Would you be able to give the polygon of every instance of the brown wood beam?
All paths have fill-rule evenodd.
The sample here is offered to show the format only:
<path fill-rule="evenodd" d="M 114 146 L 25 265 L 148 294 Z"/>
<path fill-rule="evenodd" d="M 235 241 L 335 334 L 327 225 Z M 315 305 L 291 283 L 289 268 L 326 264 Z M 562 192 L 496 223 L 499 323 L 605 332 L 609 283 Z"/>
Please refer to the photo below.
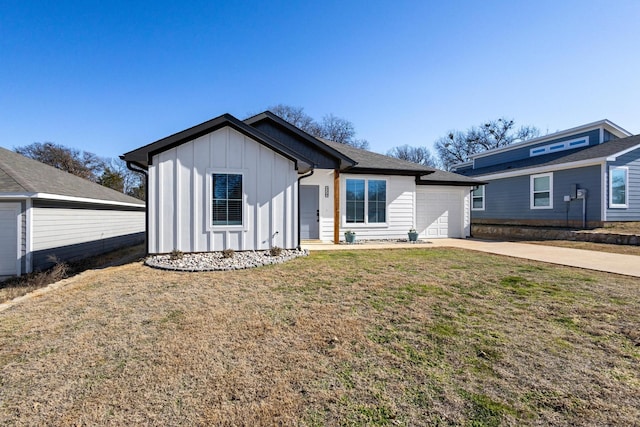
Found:
<path fill-rule="evenodd" d="M 339 180 L 340 174 L 339 169 L 335 169 L 334 172 L 334 240 L 334 244 L 339 244 L 340 238 L 340 178 Z"/>

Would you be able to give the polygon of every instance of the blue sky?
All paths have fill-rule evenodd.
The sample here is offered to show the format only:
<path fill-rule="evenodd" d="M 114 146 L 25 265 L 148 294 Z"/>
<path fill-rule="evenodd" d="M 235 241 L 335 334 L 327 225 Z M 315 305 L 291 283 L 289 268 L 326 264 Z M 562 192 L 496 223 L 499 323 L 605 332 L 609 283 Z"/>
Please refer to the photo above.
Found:
<path fill-rule="evenodd" d="M 396 145 L 428 146 L 452 129 L 464 129 L 501 115 L 552 132 L 607 118 L 633 133 L 640 133 L 640 0 L 525 1 L 258 1 L 24 1 L 0 1 L 0 146 L 10 148 L 48 140 L 111 158 L 227 112 L 241 119 L 280 102 L 300 107 L 317 119 L 330 113 L 353 121 L 359 137 L 369 140 L 372 151 L 384 152 Z"/>

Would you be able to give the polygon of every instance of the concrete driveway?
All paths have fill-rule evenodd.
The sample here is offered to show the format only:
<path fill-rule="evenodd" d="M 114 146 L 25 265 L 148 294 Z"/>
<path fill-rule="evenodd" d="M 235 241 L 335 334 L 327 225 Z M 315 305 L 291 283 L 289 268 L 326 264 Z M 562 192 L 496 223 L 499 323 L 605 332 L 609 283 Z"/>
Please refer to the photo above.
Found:
<path fill-rule="evenodd" d="M 316 243 L 303 243 L 302 247 L 310 251 L 323 250 L 348 250 L 398 248 L 414 248 L 449 247 L 460 248 L 557 264 L 574 267 L 632 276 L 640 278 L 640 256 L 610 253 L 533 244 L 511 242 L 491 241 L 472 239 L 435 239 L 419 242 L 415 244 L 407 243 L 370 243 L 349 245 L 343 244 L 339 245 Z"/>

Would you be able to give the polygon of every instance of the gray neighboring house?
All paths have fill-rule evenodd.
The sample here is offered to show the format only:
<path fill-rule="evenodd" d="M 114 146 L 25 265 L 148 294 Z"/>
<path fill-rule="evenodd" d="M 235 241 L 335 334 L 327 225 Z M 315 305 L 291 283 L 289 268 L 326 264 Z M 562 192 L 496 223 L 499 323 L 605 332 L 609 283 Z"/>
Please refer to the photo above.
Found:
<path fill-rule="evenodd" d="M 468 237 L 470 230 L 470 193 L 480 182 L 474 179 L 325 140 L 316 138 L 267 111 L 242 121 L 228 114 L 223 115 L 129 152 L 120 157 L 133 169 L 148 173 L 147 197 L 148 217 L 148 253 L 168 253 L 175 249 L 187 252 L 219 251 L 229 248 L 236 250 L 258 250 L 272 247 L 297 248 L 303 239 L 339 243 L 347 230 L 355 231 L 360 239 L 406 239 L 409 229 L 416 229 L 421 238 Z"/>
<path fill-rule="evenodd" d="M 487 181 L 489 185 L 479 187 L 472 195 L 472 222 L 476 224 L 498 224 L 575 227 L 596 227 L 608 222 L 631 221 L 640 221 L 640 135 L 633 136 L 627 131 L 608 120 L 602 120 L 505 147 L 488 151 L 471 156 L 471 161 L 456 165 L 453 170 L 457 173 Z"/>
<path fill-rule="evenodd" d="M 142 201 L 28 158 L 7 149 L 0 148 L 0 279 L 44 269 L 52 265 L 53 258 L 68 261 L 94 255 L 125 246 L 143 242 L 145 238 L 145 205 Z"/>

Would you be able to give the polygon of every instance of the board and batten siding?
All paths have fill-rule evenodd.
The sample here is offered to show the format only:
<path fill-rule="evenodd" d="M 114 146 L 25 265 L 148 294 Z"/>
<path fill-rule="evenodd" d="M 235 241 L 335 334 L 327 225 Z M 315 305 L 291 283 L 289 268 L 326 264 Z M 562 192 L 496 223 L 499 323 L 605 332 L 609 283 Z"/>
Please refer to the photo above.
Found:
<path fill-rule="evenodd" d="M 485 207 L 483 211 L 476 210 L 472 211 L 472 218 L 493 221 L 515 223 L 519 221 L 552 221 L 554 225 L 562 225 L 566 220 L 582 222 L 582 200 L 564 201 L 564 195 L 571 195 L 571 184 L 577 184 L 579 188 L 587 189 L 588 193 L 587 202 L 587 222 L 600 221 L 602 200 L 600 165 L 553 171 L 553 209 L 530 209 L 530 174 L 500 179 L 490 180 L 489 184 L 485 186 Z M 477 178 L 482 180 L 481 176 Z"/>
<path fill-rule="evenodd" d="M 31 230 L 32 242 L 33 264 L 34 269 L 46 268 L 54 263 L 52 259 L 69 260 L 78 259 L 112 250 L 144 241 L 145 213 L 143 209 L 131 209 L 123 210 L 62 207 L 35 204 L 31 210 L 32 214 Z"/>
<path fill-rule="evenodd" d="M 298 177 L 294 162 L 278 154 L 269 148 L 230 128 L 225 127 L 155 155 L 149 169 L 149 189 L 148 194 L 149 216 L 149 253 L 166 253 L 176 250 L 187 252 L 221 251 L 225 249 L 244 250 L 267 249 L 274 246 L 290 249 L 298 246 L 297 230 L 298 226 L 297 187 Z M 211 193 L 212 172 L 223 173 L 243 173 L 243 226 L 212 226 L 210 214 L 212 198 Z"/>
<path fill-rule="evenodd" d="M 640 221 L 640 148 L 618 157 L 615 162 L 607 162 L 604 174 L 605 178 L 605 195 L 604 200 L 607 206 L 606 217 L 606 221 Z M 609 192 L 610 188 L 609 177 L 609 173 L 610 167 L 623 166 L 628 168 L 628 185 L 627 189 L 628 195 L 628 208 L 609 208 Z"/>
<path fill-rule="evenodd" d="M 374 175 L 352 174 L 342 173 L 340 177 L 340 216 L 340 239 L 344 240 L 344 232 L 348 230 L 356 232 L 357 238 L 374 240 L 407 238 L 407 234 L 410 229 L 415 228 L 415 198 L 416 190 L 415 177 L 388 175 Z M 386 180 L 386 197 L 387 207 L 386 216 L 387 222 L 383 224 L 346 224 L 346 179 Z"/>

